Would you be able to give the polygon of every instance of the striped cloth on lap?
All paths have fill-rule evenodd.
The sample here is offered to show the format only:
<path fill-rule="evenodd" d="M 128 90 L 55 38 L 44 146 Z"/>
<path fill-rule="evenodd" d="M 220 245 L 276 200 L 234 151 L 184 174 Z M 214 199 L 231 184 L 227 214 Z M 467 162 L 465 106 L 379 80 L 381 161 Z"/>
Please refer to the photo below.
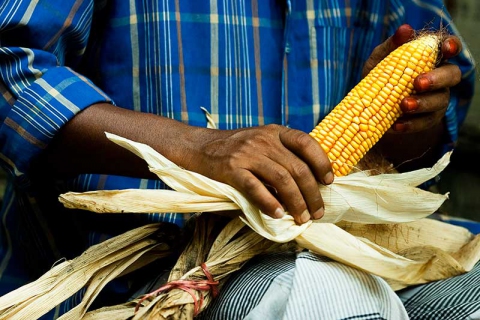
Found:
<path fill-rule="evenodd" d="M 480 319 L 480 263 L 477 263 L 473 270 L 465 274 L 448 279 L 431 283 L 413 288 L 402 290 L 399 294 L 411 319 L 445 319 L 452 320 L 475 319 Z"/>
<path fill-rule="evenodd" d="M 405 289 L 397 293 L 393 292 L 381 278 L 373 276 L 331 260 L 308 252 L 295 253 L 291 252 L 256 257 L 230 279 L 214 302 L 198 318 L 203 320 L 228 319 L 294 320 L 299 319 L 396 319 L 418 319 L 427 320 L 432 319 L 464 320 L 480 319 L 480 262 L 469 273 L 445 280 Z"/>
<path fill-rule="evenodd" d="M 257 257 L 248 264 L 244 269 L 233 276 L 223 288 L 219 296 L 207 310 L 199 316 L 202 319 L 260 319 L 264 320 L 295 319 L 408 319 L 407 314 L 399 298 L 381 278 L 367 274 L 324 257 L 320 257 L 308 252 L 296 253 L 283 253 Z"/>

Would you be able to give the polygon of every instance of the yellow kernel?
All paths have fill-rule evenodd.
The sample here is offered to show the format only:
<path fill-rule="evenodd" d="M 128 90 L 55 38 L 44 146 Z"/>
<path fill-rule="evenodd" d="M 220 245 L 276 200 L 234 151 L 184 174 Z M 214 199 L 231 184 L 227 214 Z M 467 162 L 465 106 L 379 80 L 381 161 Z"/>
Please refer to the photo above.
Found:
<path fill-rule="evenodd" d="M 359 143 L 356 142 L 354 138 L 350 143 L 350 144 L 354 149 L 358 149 Z"/>
<path fill-rule="evenodd" d="M 340 171 L 343 176 L 344 174 L 344 176 L 348 174 L 350 172 L 344 167 L 346 166 L 343 166 L 339 168 L 339 172 Z"/>
<path fill-rule="evenodd" d="M 333 148 L 334 149 L 340 151 L 338 152 L 342 152 L 345 147 L 345 145 L 344 145 L 338 141 L 337 141 Z"/>
<path fill-rule="evenodd" d="M 397 101 L 399 100 L 400 96 L 400 94 L 395 90 L 391 92 L 392 97 Z"/>
<path fill-rule="evenodd" d="M 418 60 L 417 62 L 414 62 L 414 60 L 409 60 L 407 63 L 407 67 L 413 70 L 415 70 L 417 65 Z"/>
<path fill-rule="evenodd" d="M 392 86 L 396 86 L 398 82 L 398 79 L 396 79 L 393 77 L 392 76 L 389 80 L 389 84 L 394 85 Z"/>
<path fill-rule="evenodd" d="M 388 99 L 389 96 L 388 93 L 387 94 L 385 87 L 380 93 L 379 91 L 379 96 L 385 99 Z"/>
<path fill-rule="evenodd" d="M 340 155 L 337 159 L 337 163 L 340 163 L 342 165 L 344 164 L 346 160 L 342 151 L 341 157 Z"/>
<path fill-rule="evenodd" d="M 349 143 L 353 138 L 355 136 L 356 132 L 353 132 L 353 130 L 350 126 L 344 133 L 345 140 L 346 138 Z"/>
<path fill-rule="evenodd" d="M 384 84 L 388 82 L 388 78 L 387 77 L 379 76 L 377 79 L 377 83 L 379 83 L 383 86 Z"/>
<path fill-rule="evenodd" d="M 372 117 L 373 115 L 373 114 L 370 109 L 371 108 L 367 108 L 362 112 L 364 113 L 366 117 L 364 118 L 368 119 Z"/>
<path fill-rule="evenodd" d="M 338 139 L 341 135 L 342 137 L 342 133 L 343 129 L 341 132 L 338 128 L 339 127 L 336 127 L 332 129 L 332 132 Z"/>
<path fill-rule="evenodd" d="M 348 145 L 348 141 L 344 139 L 346 138 L 344 138 L 345 136 L 344 134 L 343 136 L 339 138 L 337 142 L 338 142 L 345 146 Z"/>
<path fill-rule="evenodd" d="M 407 66 L 407 62 L 405 60 L 401 60 L 399 61 L 398 61 L 397 65 L 397 69 L 395 70 L 398 70 L 402 72 L 403 75 L 405 69 Z"/>
<path fill-rule="evenodd" d="M 406 87 L 408 84 L 407 79 L 406 81 L 405 77 L 402 77 L 399 81 L 398 83 Z"/>
<path fill-rule="evenodd" d="M 382 104 L 380 100 L 378 99 L 373 101 L 371 106 L 374 110 L 376 113 L 381 108 Z M 382 98 L 384 102 L 386 100 Z"/>
<path fill-rule="evenodd" d="M 393 74 L 401 77 L 403 75 L 403 71 L 402 68 L 398 68 L 397 66 L 393 72 Z"/>
<path fill-rule="evenodd" d="M 395 88 L 394 87 L 394 91 L 400 94 L 402 94 L 405 90 L 406 89 L 405 85 L 404 85 L 399 82 Z"/>
<path fill-rule="evenodd" d="M 412 53 L 412 57 L 418 60 L 422 60 L 422 54 L 417 51 L 416 51 Z"/>
<path fill-rule="evenodd" d="M 368 150 L 370 148 L 368 144 L 368 140 L 364 140 L 366 141 L 363 141 L 362 146 L 366 149 Z"/>
<path fill-rule="evenodd" d="M 389 98 L 386 102 L 387 105 L 391 107 L 389 110 L 390 112 L 394 106 L 395 108 L 396 103 L 395 99 L 393 96 Z"/>
<path fill-rule="evenodd" d="M 355 148 L 353 145 L 354 144 L 349 143 L 351 144 L 347 144 L 347 147 L 346 147 L 351 153 L 355 152 L 356 149 Z"/>
<path fill-rule="evenodd" d="M 374 88 L 376 92 L 377 92 L 381 91 L 381 87 L 376 83 L 374 83 L 372 84 L 373 90 Z"/>
<path fill-rule="evenodd" d="M 359 144 L 359 148 L 362 152 L 364 155 L 368 150 L 368 148 L 366 148 L 363 146 L 363 142 L 360 146 Z M 365 134 L 366 136 L 366 133 Z"/>
<path fill-rule="evenodd" d="M 332 144 L 333 145 L 334 145 L 336 141 L 332 136 L 328 135 L 326 135 L 325 138 L 325 140 L 327 140 L 331 142 Z"/>
<path fill-rule="evenodd" d="M 370 104 L 372 100 L 370 97 L 366 96 L 364 96 L 361 100 L 362 103 L 364 107 L 368 107 Z"/>
<path fill-rule="evenodd" d="M 414 73 L 414 69 L 413 69 L 409 67 L 407 67 L 404 72 L 404 74 L 409 76 L 411 77 Z M 411 80 L 406 80 L 408 81 L 412 80 L 410 79 Z"/>
<path fill-rule="evenodd" d="M 373 91 L 375 90 L 370 90 L 366 92 L 366 94 L 370 100 L 370 102 L 374 100 L 372 99 L 375 99 L 377 94 L 375 94 L 377 93 Z"/>
<path fill-rule="evenodd" d="M 345 130 L 349 127 L 349 123 L 347 124 L 343 119 L 337 124 L 344 130 Z"/>
<path fill-rule="evenodd" d="M 335 157 L 335 159 L 339 157 L 341 153 L 340 153 L 341 152 L 334 148 L 336 147 L 333 148 L 330 150 L 330 154 L 333 154 Z"/>

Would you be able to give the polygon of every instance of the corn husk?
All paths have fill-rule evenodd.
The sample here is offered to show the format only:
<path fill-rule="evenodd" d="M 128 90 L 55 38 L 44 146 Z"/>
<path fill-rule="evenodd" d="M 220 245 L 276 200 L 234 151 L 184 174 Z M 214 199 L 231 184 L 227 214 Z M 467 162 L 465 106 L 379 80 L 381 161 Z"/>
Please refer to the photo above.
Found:
<path fill-rule="evenodd" d="M 182 169 L 148 146 L 113 135 L 106 134 L 112 141 L 126 148 L 145 160 L 153 172 L 177 193 L 167 190 L 141 190 L 137 189 L 106 191 L 95 191 L 80 193 L 67 193 L 60 196 L 59 200 L 68 208 L 82 209 L 100 213 L 129 212 L 209 212 L 242 209 L 247 223 L 259 233 L 263 227 L 268 227 L 268 217 L 247 201 L 245 197 L 232 187 L 223 183 L 208 178 L 197 173 Z M 436 165 L 431 168 L 400 174 L 384 174 L 371 176 L 362 171 L 343 177 L 337 177 L 331 186 L 318 185 L 325 203 L 325 216 L 318 222 L 327 223 L 335 223 L 341 221 L 364 223 L 400 223 L 418 220 L 431 214 L 448 198 L 448 194 L 436 194 L 414 187 L 438 175 L 449 163 L 450 153 L 447 153 Z M 286 242 L 292 240 L 305 225 L 292 233 L 279 235 L 272 229 L 261 235 L 278 242 Z M 287 216 L 281 221 L 290 221 Z"/>
<path fill-rule="evenodd" d="M 470 254 L 470 258 L 458 261 L 453 254 L 438 247 L 434 250 L 424 250 L 425 254 L 421 255 L 392 250 L 391 246 L 385 247 L 366 237 L 355 236 L 351 227 L 348 232 L 333 223 L 347 222 L 358 224 L 400 224 L 416 221 L 430 215 L 447 199 L 447 195 L 435 194 L 415 187 L 436 176 L 448 165 L 450 154 L 446 154 L 434 167 L 401 174 L 383 174 L 371 176 L 361 172 L 337 178 L 331 186 L 319 186 L 325 203 L 326 216 L 320 220 L 299 225 L 295 224 L 292 217 L 287 215 L 281 219 L 274 219 L 262 213 L 241 194 L 232 187 L 179 167 L 148 146 L 107 133 L 109 139 L 139 156 L 147 162 L 151 171 L 182 196 L 182 202 L 177 205 L 186 207 L 190 204 L 184 204 L 187 195 L 201 196 L 219 199 L 215 204 L 225 201 L 233 201 L 242 211 L 241 220 L 256 232 L 269 240 L 280 243 L 295 240 L 300 246 L 351 266 L 394 281 L 398 287 L 429 282 L 460 274 L 469 270 L 473 261 L 478 260 L 475 254 Z M 100 192 L 77 194 L 70 193 L 62 195 L 60 199 L 66 206 L 94 210 L 98 208 L 108 212 L 108 203 L 112 198 L 111 194 Z M 441 241 L 441 234 L 432 232 L 429 236 L 430 244 L 435 244 Z M 163 191 L 159 190 L 157 198 L 164 202 Z M 139 210 L 132 207 L 124 207 L 122 211 L 130 211 Z M 470 235 L 463 245 L 476 240 Z M 136 196 L 143 190 L 135 190 L 132 195 Z M 174 201 L 170 191 L 167 196 Z M 140 210 L 149 211 L 145 205 Z M 415 247 L 422 246 L 430 246 L 423 243 Z M 121 195 L 125 196 L 130 192 L 126 192 Z"/>
<path fill-rule="evenodd" d="M 480 258 L 480 240 L 465 229 L 425 218 L 432 213 L 447 199 L 447 195 L 434 194 L 414 187 L 437 175 L 448 165 L 450 154 L 445 155 L 434 167 L 408 173 L 371 176 L 364 171 L 336 179 L 332 185 L 319 187 L 325 202 L 326 215 L 323 219 L 298 226 L 288 214 L 283 219 L 273 219 L 261 212 L 234 188 L 177 166 L 149 147 L 108 133 L 108 138 L 146 160 L 150 169 L 174 190 L 129 190 L 68 193 L 60 196 L 60 200 L 66 207 L 84 209 L 96 212 L 180 212 L 189 213 L 198 211 L 211 212 L 241 210 L 241 215 L 231 221 L 212 242 L 209 229 L 205 227 L 183 253 L 168 279 L 206 279 L 199 265 L 205 261 L 214 277 L 222 283 L 228 276 L 256 254 L 279 249 L 280 243 L 292 243 L 345 264 L 382 277 L 396 290 L 410 285 L 448 278 L 469 271 Z M 120 305 L 84 313 L 105 283 L 134 266 L 135 254 L 149 260 L 149 252 L 140 246 L 125 256 L 123 252 L 129 247 L 120 245 L 114 249 L 108 246 L 91 250 L 108 250 L 112 255 L 123 254 L 125 267 L 110 266 L 91 281 L 86 297 L 79 307 L 64 315 L 63 319 L 85 318 L 90 319 L 176 319 L 191 318 L 193 314 L 193 297 L 178 288 L 143 300 L 139 299 Z M 21 288 L 0 299 L 0 311 L 10 315 L 35 315 L 41 303 L 43 310 L 50 310 L 70 293 L 63 293 L 62 298 L 48 299 L 44 283 L 47 274 L 26 288 Z M 196 297 L 204 297 L 203 311 L 211 300 L 210 292 L 195 292 Z M 60 288 L 73 279 L 69 276 L 59 280 Z M 139 302 L 141 307 L 135 315 L 134 310 Z M 73 270 L 83 272 L 77 264 Z M 201 216 L 212 216 L 204 212 Z M 31 293 L 40 292 L 38 296 Z"/>
<path fill-rule="evenodd" d="M 266 239 L 251 230 L 238 218 L 230 220 L 226 226 L 222 228 L 220 232 L 213 230 L 218 228 L 219 224 L 223 226 L 216 215 L 201 214 L 197 216 L 193 238 L 183 252 L 170 274 L 169 283 L 176 280 L 205 280 L 206 276 L 199 266 L 204 261 L 209 271 L 215 280 L 219 282 L 218 289 L 220 289 L 228 277 L 254 256 L 263 253 L 296 248 L 289 245 L 279 244 Z M 145 299 L 139 298 L 121 305 L 103 308 L 87 313 L 85 319 L 96 320 L 110 320 L 113 315 L 117 320 L 129 319 L 137 320 L 142 319 L 190 319 L 194 317 L 195 305 L 193 297 L 185 291 L 177 289 L 172 290 L 149 296 Z M 199 311 L 204 310 L 212 300 L 212 291 L 194 291 Z M 138 303 L 140 307 L 137 313 L 134 313 Z"/>
<path fill-rule="evenodd" d="M 159 241 L 154 235 L 160 229 L 160 224 L 152 224 L 135 229 L 91 247 L 78 257 L 72 260 L 59 263 L 37 280 L 7 294 L 0 298 L 0 319 L 35 319 L 47 313 L 69 297 L 86 286 L 86 291 L 82 302 L 61 319 L 80 319 L 104 286 L 113 279 L 143 266 L 158 258 L 165 257 L 171 253 L 168 245 Z"/>

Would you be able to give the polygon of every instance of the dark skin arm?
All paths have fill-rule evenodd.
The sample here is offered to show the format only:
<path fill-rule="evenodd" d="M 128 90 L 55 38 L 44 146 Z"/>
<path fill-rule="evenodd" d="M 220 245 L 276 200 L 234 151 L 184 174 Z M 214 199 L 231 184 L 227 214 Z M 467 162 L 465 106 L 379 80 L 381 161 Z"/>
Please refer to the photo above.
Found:
<path fill-rule="evenodd" d="M 317 186 L 318 182 L 328 184 L 333 182 L 330 163 L 322 148 L 306 133 L 276 125 L 226 131 L 187 126 L 177 121 L 158 116 L 127 110 L 107 104 L 96 104 L 79 113 L 63 128 L 41 157 L 42 170 L 48 170 L 58 177 L 72 176 L 81 173 L 93 173 L 114 174 L 141 177 L 153 177 L 142 160 L 106 139 L 104 132 L 110 132 L 149 145 L 180 166 L 233 186 L 265 213 L 276 218 L 283 216 L 286 209 L 300 225 L 311 218 L 318 219 L 323 216 L 323 201 Z M 402 131 L 406 133 L 414 131 L 421 132 L 423 137 L 427 131 L 433 138 L 418 144 L 419 150 L 427 149 L 441 139 L 441 122 L 448 99 L 448 88 L 458 82 L 449 80 L 458 71 L 441 67 L 427 75 L 430 82 L 428 88 L 423 88 L 425 81 L 419 81 L 418 108 L 411 114 L 426 114 L 404 125 Z M 366 67 L 370 68 L 400 44 L 408 40 L 411 34 L 400 29 L 397 34 L 376 49 Z M 403 140 L 405 135 L 390 135 L 397 143 L 390 154 L 401 150 L 412 149 L 411 145 L 398 143 Z M 454 36 L 450 44 L 459 42 Z M 453 52 L 450 46 L 446 51 Z"/>
<path fill-rule="evenodd" d="M 454 36 L 448 36 L 442 41 L 441 52 L 442 61 L 437 68 L 427 73 L 419 75 L 414 82 L 415 94 L 402 100 L 401 105 L 403 116 L 398 119 L 387 133 L 381 138 L 376 147 L 403 172 L 423 167 L 431 166 L 437 159 L 440 146 L 445 142 L 446 130 L 444 118 L 450 97 L 450 88 L 460 83 L 461 79 L 461 72 L 458 66 L 448 63 L 447 59 L 456 56 L 461 51 L 462 47 L 460 39 Z M 408 25 L 402 25 L 394 35 L 375 49 L 365 66 L 364 71 L 364 76 L 382 59 L 397 47 L 410 40 L 414 35 L 413 29 Z"/>
<path fill-rule="evenodd" d="M 148 171 L 144 161 L 106 139 L 104 132 L 110 132 L 132 140 L 147 144 L 180 166 L 233 186 L 243 194 L 266 214 L 278 218 L 284 215 L 284 210 L 289 212 L 299 224 L 307 221 L 311 218 L 318 219 L 323 216 L 323 201 L 317 186 L 318 182 L 327 184 L 333 181 L 330 163 L 323 150 L 315 140 L 303 132 L 276 125 L 272 125 L 236 130 L 217 130 L 188 126 L 177 121 L 162 117 L 119 108 L 109 104 L 96 104 L 79 113 L 64 127 L 44 153 L 42 162 L 58 176 L 69 176 L 81 173 L 96 173 L 126 175 L 140 177 L 153 177 Z M 278 193 L 274 196 L 265 185 L 271 186 Z"/>

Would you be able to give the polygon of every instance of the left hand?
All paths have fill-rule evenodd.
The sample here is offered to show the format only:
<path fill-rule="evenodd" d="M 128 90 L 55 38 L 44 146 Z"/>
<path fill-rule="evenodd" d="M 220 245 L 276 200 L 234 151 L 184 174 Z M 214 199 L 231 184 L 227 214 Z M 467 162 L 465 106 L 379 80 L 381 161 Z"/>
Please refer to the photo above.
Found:
<path fill-rule="evenodd" d="M 426 130 L 440 123 L 445 115 L 450 99 L 450 88 L 460 83 L 461 79 L 461 72 L 458 66 L 448 63 L 447 59 L 451 58 L 459 54 L 462 49 L 462 44 L 459 38 L 455 36 L 447 36 L 442 42 L 440 56 L 443 58 L 438 67 L 431 71 L 420 75 L 414 80 L 414 86 L 416 93 L 403 99 L 400 104 L 403 114 L 393 125 L 389 133 L 412 133 Z M 408 25 L 402 25 L 397 30 L 395 34 L 380 45 L 376 47 L 364 67 L 363 74 L 365 75 L 377 64 L 392 51 L 413 38 L 414 34 L 414 30 Z"/>
<path fill-rule="evenodd" d="M 375 148 L 396 166 L 400 171 L 407 170 L 412 170 L 422 167 L 431 166 L 437 159 L 440 146 L 444 143 L 446 128 L 444 118 L 450 99 L 450 88 L 460 83 L 462 74 L 458 66 L 448 63 L 447 59 L 454 57 L 462 51 L 462 45 L 460 39 L 455 36 L 448 36 L 443 40 L 440 53 L 442 60 L 435 70 L 419 75 L 414 81 L 415 93 L 403 99 L 400 104 L 403 113 L 380 140 Z M 375 48 L 372 54 L 366 63 L 363 72 L 364 76 L 392 51 L 414 37 L 414 30 L 408 25 L 402 25 L 397 30 L 394 35 Z"/>

